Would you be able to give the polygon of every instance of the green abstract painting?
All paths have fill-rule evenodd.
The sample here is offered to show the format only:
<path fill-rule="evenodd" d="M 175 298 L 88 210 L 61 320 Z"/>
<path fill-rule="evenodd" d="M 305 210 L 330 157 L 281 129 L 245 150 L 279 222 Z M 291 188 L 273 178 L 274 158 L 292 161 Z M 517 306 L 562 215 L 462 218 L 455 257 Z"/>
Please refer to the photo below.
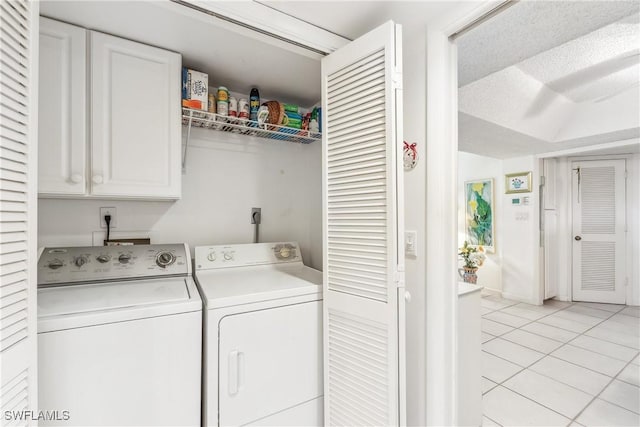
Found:
<path fill-rule="evenodd" d="M 495 248 L 494 203 L 493 199 L 494 189 L 493 179 L 478 180 L 465 182 L 466 212 L 466 238 L 470 245 L 482 245 L 487 250 L 493 252 Z"/>

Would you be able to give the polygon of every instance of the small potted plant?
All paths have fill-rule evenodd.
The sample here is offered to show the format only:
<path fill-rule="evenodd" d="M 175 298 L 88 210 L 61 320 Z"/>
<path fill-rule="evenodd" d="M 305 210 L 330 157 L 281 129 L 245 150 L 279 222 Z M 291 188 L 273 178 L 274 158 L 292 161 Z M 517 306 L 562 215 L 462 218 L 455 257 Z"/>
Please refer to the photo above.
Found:
<path fill-rule="evenodd" d="M 457 270 L 464 282 L 476 284 L 477 282 L 477 270 L 483 263 L 486 258 L 483 246 L 470 246 L 467 241 L 465 241 L 463 247 L 459 249 L 458 255 L 464 260 L 464 266 Z"/>

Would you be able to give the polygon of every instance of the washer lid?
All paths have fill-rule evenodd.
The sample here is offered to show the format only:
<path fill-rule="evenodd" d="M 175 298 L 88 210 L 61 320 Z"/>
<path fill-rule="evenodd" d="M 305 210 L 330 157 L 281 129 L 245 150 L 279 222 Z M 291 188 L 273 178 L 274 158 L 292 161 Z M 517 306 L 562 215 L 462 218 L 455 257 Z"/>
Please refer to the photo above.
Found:
<path fill-rule="evenodd" d="M 38 289 L 38 314 L 40 318 L 44 317 L 114 310 L 126 308 L 135 309 L 161 304 L 173 304 L 183 302 L 188 302 L 191 298 L 184 278 L 175 278 L 171 279 L 161 279 L 87 284 L 83 285 L 70 285 Z"/>
<path fill-rule="evenodd" d="M 200 271 L 196 272 L 196 280 L 200 288 L 206 307 L 210 309 L 303 295 L 322 293 L 322 272 L 302 265 L 287 266 L 259 266 Z"/>

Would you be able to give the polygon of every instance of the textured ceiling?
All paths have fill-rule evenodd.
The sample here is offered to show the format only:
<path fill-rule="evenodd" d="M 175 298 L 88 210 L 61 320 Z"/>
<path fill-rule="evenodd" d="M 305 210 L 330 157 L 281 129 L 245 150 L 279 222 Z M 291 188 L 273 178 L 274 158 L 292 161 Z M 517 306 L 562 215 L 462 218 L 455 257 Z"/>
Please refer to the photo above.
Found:
<path fill-rule="evenodd" d="M 640 54 L 640 2 L 591 2 L 586 6 L 568 2 L 552 5 L 547 2 L 520 2 L 463 36 L 467 43 L 478 34 L 480 41 L 492 34 L 497 42 L 479 46 L 465 58 L 463 49 L 459 51 L 460 73 L 466 72 L 471 81 L 459 88 L 459 145 L 461 150 L 482 154 L 491 152 L 492 156 L 501 158 L 552 151 L 613 141 L 617 138 L 637 138 L 640 133 Z M 523 13 L 531 14 L 527 29 L 531 32 L 511 40 L 511 46 L 504 52 L 497 50 L 504 32 L 520 22 Z M 563 25 L 558 24 L 558 40 L 552 43 L 546 28 L 548 23 L 538 17 L 552 9 L 562 13 Z M 520 50 L 521 60 L 482 76 L 487 69 L 497 66 L 496 58 L 502 54 L 515 59 L 513 52 Z M 524 57 L 524 52 L 530 52 L 546 43 L 555 45 L 546 50 Z M 611 17 L 630 10 L 629 14 L 595 28 L 595 23 L 610 21 Z M 470 64 L 470 59 L 479 57 L 486 58 L 487 63 Z M 601 11 L 602 16 L 585 15 L 585 11 L 591 12 Z M 571 40 L 563 40 L 569 33 L 580 34 Z M 551 20 L 558 20 L 560 15 L 554 15 Z M 571 31 L 564 30 L 562 26 L 570 27 Z M 508 13 L 512 14 L 510 23 Z"/>
<path fill-rule="evenodd" d="M 546 153 L 568 149 L 583 148 L 587 150 L 591 146 L 626 140 L 634 140 L 639 141 L 640 129 L 630 129 L 567 141 L 562 144 L 550 143 L 473 116 L 460 112 L 458 116 L 459 130 L 458 140 L 459 151 L 468 152 L 494 158 L 503 159 L 535 154 Z M 637 152 L 640 142 L 630 144 L 631 149 L 622 149 L 624 153 Z"/>
<path fill-rule="evenodd" d="M 484 24 L 467 33 L 458 39 L 459 72 L 459 86 L 465 85 L 506 67 L 519 63 L 526 59 L 584 35 L 639 11 L 640 2 L 635 1 L 522 1 L 503 11 Z"/>
<path fill-rule="evenodd" d="M 636 13 L 616 22 L 527 59 L 517 64 L 518 68 L 555 91 L 564 95 L 577 102 L 593 100 L 620 92 L 639 80 L 638 68 L 640 48 L 640 14 Z"/>

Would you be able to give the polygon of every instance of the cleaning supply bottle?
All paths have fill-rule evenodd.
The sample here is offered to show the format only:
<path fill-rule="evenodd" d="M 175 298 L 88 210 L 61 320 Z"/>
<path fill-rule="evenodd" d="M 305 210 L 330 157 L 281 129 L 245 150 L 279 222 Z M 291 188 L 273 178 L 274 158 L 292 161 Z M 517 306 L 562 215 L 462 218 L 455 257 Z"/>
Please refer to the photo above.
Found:
<path fill-rule="evenodd" d="M 260 107 L 260 98 L 258 89 L 254 87 L 251 89 L 249 102 L 250 112 L 250 117 L 249 117 L 251 121 L 258 121 L 258 111 Z"/>

